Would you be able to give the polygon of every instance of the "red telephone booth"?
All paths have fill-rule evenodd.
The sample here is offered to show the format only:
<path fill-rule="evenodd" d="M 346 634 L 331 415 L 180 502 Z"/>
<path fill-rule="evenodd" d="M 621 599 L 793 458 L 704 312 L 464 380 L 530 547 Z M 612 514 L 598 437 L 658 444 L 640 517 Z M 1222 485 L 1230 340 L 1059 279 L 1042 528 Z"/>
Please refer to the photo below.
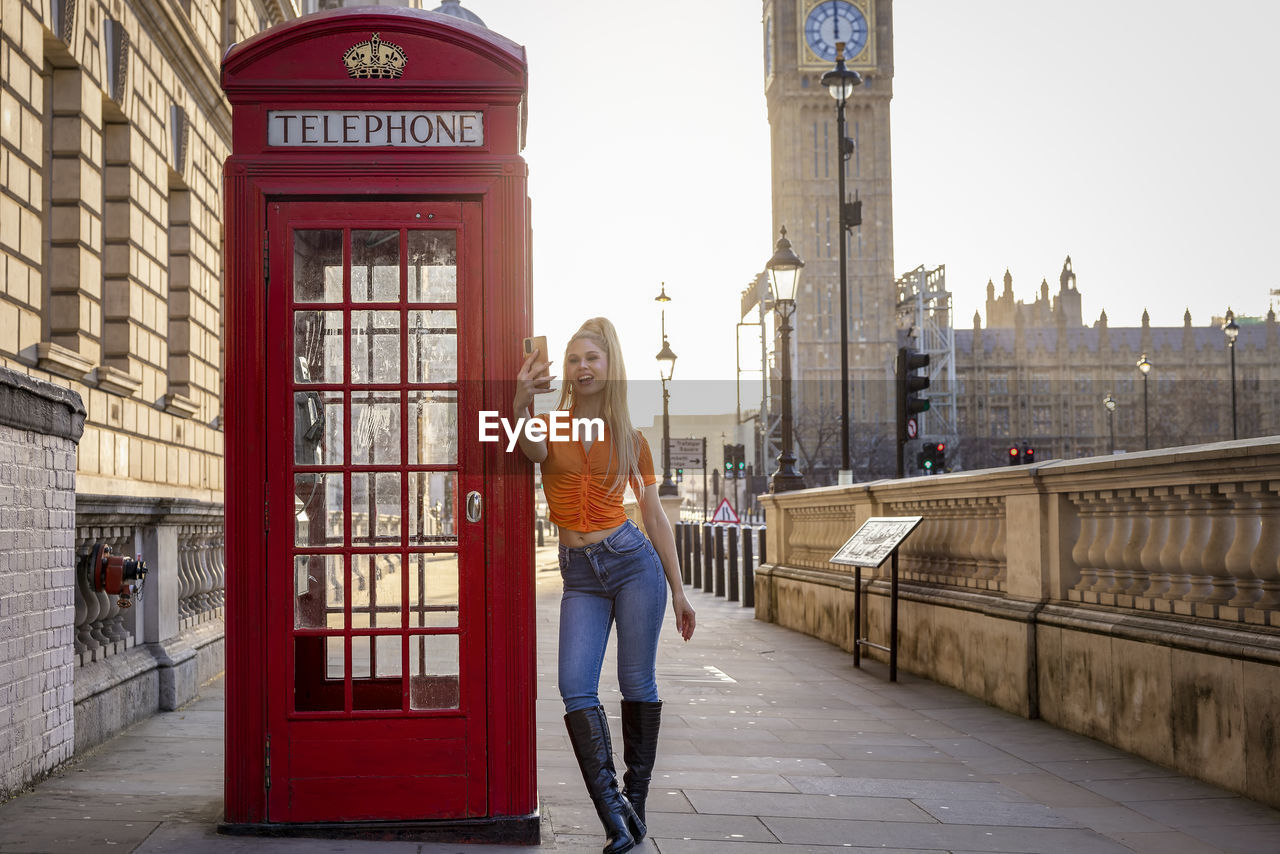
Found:
<path fill-rule="evenodd" d="M 536 841 L 532 483 L 526 461 L 478 438 L 480 412 L 509 410 L 512 370 L 530 319 L 527 171 L 522 158 L 527 80 L 523 48 L 485 29 L 450 17 L 401 8 L 320 13 L 273 28 L 228 51 L 221 82 L 233 106 L 233 152 L 226 164 L 226 424 L 227 603 L 226 830 L 234 832 L 314 832 Z"/>

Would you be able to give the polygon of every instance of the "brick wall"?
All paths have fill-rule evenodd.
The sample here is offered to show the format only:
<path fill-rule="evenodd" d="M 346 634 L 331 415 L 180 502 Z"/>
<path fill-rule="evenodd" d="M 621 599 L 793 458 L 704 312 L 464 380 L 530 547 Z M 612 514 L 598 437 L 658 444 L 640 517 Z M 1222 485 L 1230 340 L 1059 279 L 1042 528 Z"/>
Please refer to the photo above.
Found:
<path fill-rule="evenodd" d="M 84 409 L 77 394 L 0 368 L 0 801 L 70 758 L 74 747 L 73 675 L 75 491 L 76 444 L 83 429 Z"/>

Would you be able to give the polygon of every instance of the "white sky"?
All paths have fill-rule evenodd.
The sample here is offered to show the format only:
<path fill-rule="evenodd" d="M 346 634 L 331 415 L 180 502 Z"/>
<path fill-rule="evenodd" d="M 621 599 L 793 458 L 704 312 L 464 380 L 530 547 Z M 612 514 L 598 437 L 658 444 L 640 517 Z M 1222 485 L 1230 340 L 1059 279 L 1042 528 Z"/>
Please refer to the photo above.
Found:
<path fill-rule="evenodd" d="M 945 263 L 959 326 L 967 327 L 985 299 L 985 283 L 1011 269 L 1016 298 L 1032 301 L 1043 277 L 1055 291 L 1063 257 L 1071 254 L 1088 323 L 1105 308 L 1112 326 L 1138 325 L 1144 306 L 1156 325 L 1180 325 L 1188 307 L 1197 326 L 1231 306 L 1241 315 L 1266 314 L 1270 289 L 1280 287 L 1274 256 L 1280 224 L 1280 117 L 1278 111 L 1280 4 L 1263 0 L 1080 0 L 1071 4 L 1014 0 L 897 0 L 894 10 L 895 74 L 891 114 L 896 272 Z M 678 359 L 676 379 L 733 380 L 738 294 L 772 252 L 769 145 L 763 82 L 761 4 L 755 0 L 464 0 L 492 29 L 527 46 L 530 71 L 529 161 L 534 233 L 535 333 L 547 335 L 557 356 L 582 319 L 603 313 L 619 327 L 632 380 L 657 377 L 659 282 L 667 282 L 667 331 Z M 676 385 L 673 411 L 731 411 L 734 402 L 706 401 L 706 384 Z M 637 421 L 647 421 L 647 402 L 633 401 Z"/>

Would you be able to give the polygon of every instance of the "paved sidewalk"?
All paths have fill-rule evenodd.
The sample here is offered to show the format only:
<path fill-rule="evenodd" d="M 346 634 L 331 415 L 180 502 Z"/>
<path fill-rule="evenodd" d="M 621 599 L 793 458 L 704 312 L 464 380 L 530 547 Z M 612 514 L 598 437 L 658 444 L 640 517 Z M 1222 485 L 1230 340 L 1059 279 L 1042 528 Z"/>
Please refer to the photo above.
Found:
<path fill-rule="evenodd" d="M 774 846 L 789 854 L 804 852 L 1020 852 L 1024 854 L 1261 854 L 1280 851 L 1280 813 L 1079 736 L 1005 714 L 958 692 L 906 675 L 892 685 L 876 663 L 855 671 L 848 655 L 824 643 L 753 619 L 750 611 L 700 592 L 692 592 L 699 625 L 694 641 L 683 644 L 668 623 L 660 653 L 659 682 L 666 702 L 661 747 L 649 807 L 651 836 L 637 851 L 667 854 L 749 854 Z M 408 854 L 511 852 L 511 847 L 221 837 L 213 829 L 222 809 L 222 680 L 216 680 L 187 708 L 153 717 L 74 762 L 30 792 L 0 806 L 0 852 L 321 852 Z M 565 736 L 555 684 L 555 643 L 559 581 L 553 547 L 539 550 L 539 774 L 545 851 L 598 852 L 604 842 Z M 604 696 L 613 716 L 618 712 L 612 658 L 606 667 Z"/>

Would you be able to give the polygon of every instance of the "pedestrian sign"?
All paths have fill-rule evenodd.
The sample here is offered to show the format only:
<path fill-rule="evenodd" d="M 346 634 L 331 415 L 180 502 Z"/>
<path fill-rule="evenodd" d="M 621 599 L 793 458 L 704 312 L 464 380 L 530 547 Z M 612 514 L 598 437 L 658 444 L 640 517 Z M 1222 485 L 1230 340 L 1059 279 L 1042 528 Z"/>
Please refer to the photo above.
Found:
<path fill-rule="evenodd" d="M 718 506 L 711 520 L 714 523 L 739 525 L 740 520 L 728 498 L 724 498 Z"/>

